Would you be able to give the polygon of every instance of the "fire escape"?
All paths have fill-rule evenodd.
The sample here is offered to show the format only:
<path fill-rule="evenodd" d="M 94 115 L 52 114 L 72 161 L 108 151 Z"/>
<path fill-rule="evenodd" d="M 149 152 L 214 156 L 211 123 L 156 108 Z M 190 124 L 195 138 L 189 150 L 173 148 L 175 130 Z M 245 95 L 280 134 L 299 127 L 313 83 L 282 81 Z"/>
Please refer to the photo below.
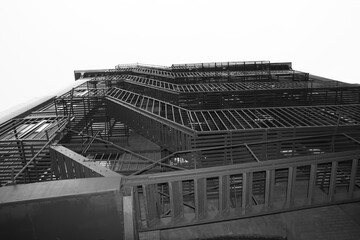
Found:
<path fill-rule="evenodd" d="M 130 220 L 125 222 L 135 235 L 143 232 L 187 226 L 296 210 L 360 200 L 360 86 L 322 78 L 292 69 L 291 63 L 258 62 L 228 62 L 185 64 L 174 64 L 169 67 L 140 64 L 117 65 L 115 69 L 80 71 L 75 71 L 75 78 L 85 83 L 60 96 L 55 97 L 28 113 L 23 114 L 0 125 L 0 186 L 47 181 L 96 177 L 120 177 L 123 196 L 128 198 L 133 209 Z"/>

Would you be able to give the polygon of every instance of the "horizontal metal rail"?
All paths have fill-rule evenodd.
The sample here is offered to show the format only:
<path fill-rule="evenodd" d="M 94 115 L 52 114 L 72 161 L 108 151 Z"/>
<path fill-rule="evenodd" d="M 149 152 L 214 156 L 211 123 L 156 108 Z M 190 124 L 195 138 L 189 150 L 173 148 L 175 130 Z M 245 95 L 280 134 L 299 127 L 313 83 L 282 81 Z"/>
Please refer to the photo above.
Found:
<path fill-rule="evenodd" d="M 265 68 L 246 68 L 247 65 L 249 66 L 253 64 L 245 64 L 245 68 L 240 70 L 236 69 L 232 70 L 228 69 L 223 70 L 221 66 L 218 66 L 218 72 L 214 64 L 215 69 L 211 68 L 205 71 L 183 71 L 185 72 L 173 71 L 175 70 L 179 70 L 179 68 L 172 68 L 148 66 L 139 65 L 135 64 L 136 65 L 125 65 L 116 67 L 116 70 L 120 72 L 129 72 L 151 76 L 160 77 L 169 79 L 184 79 L 207 78 L 226 78 L 239 77 L 262 76 L 266 76 L 266 78 L 270 78 L 270 72 L 271 72 L 269 67 Z M 279 74 L 283 74 L 292 75 L 296 72 L 290 69 L 284 69 L 282 70 L 274 70 Z M 239 67 L 240 65 L 236 65 Z"/>
<path fill-rule="evenodd" d="M 171 67 L 164 66 L 160 65 L 147 64 L 139 63 L 131 63 L 133 64 L 129 63 L 131 64 L 119 64 L 115 66 L 115 69 L 129 68 L 136 67 L 141 67 L 157 69 L 171 70 Z"/>
<path fill-rule="evenodd" d="M 190 70 L 195 68 L 196 69 L 211 68 L 222 67 L 226 68 L 231 67 L 240 67 L 252 65 L 253 66 L 261 67 L 265 67 L 269 68 L 270 62 L 271 61 L 232 61 L 228 62 L 216 62 L 198 63 L 194 63 L 176 64 L 172 64 L 171 67 L 173 69 L 179 69 Z"/>
<path fill-rule="evenodd" d="M 305 89 L 320 90 L 323 88 L 339 88 L 338 84 L 334 84 L 333 82 L 324 82 L 317 84 L 312 85 L 311 83 L 307 82 L 273 82 L 275 81 L 267 82 L 237 82 L 215 83 L 192 83 L 178 84 L 150 78 L 140 76 L 132 75 L 124 74 L 126 75 L 111 75 L 106 77 L 105 80 L 109 81 L 114 80 L 120 81 L 121 80 L 134 84 L 141 86 L 150 87 L 161 90 L 166 91 L 177 93 L 200 93 L 223 92 L 236 92 L 240 91 L 242 92 L 251 91 L 270 90 L 299 89 Z M 350 89 L 357 87 L 353 85 L 343 83 L 341 87 L 347 87 Z"/>
<path fill-rule="evenodd" d="M 131 70 L 135 73 L 138 73 L 143 74 L 163 77 L 176 79 L 187 78 L 223 78 L 236 77 L 257 76 L 264 75 L 262 76 L 267 76 L 269 75 L 269 71 L 257 70 L 259 71 L 230 71 L 218 72 L 214 71 L 202 72 L 185 72 L 181 73 L 177 72 L 170 72 L 166 71 L 154 70 L 146 68 L 142 68 L 141 67 Z M 288 71 L 285 73 L 290 74 L 294 73 L 292 72 L 294 71 Z"/>

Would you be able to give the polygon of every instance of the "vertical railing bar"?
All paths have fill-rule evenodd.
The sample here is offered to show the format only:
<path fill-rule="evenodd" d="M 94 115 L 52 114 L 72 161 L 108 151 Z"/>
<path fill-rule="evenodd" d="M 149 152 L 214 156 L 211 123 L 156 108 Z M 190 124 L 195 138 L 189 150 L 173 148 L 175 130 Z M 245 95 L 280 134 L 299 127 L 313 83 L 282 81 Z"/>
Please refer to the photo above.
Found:
<path fill-rule="evenodd" d="M 270 206 L 271 190 L 273 188 L 272 181 L 272 174 L 274 170 L 266 170 L 265 191 L 265 198 L 264 196 L 265 203 L 264 201 L 265 208 L 268 208 Z"/>
<path fill-rule="evenodd" d="M 269 200 L 269 204 L 270 206 L 273 200 L 275 185 L 275 172 L 276 174 L 275 170 L 270 170 L 270 191 L 269 195 L 270 193 Z"/>
<path fill-rule="evenodd" d="M 172 224 L 174 224 L 180 220 L 182 220 L 184 216 L 182 193 L 182 182 L 180 181 L 175 181 L 173 182 L 169 182 L 170 203 L 171 215 L 171 220 Z"/>
<path fill-rule="evenodd" d="M 353 159 L 352 162 L 351 174 L 349 186 L 349 193 L 350 197 L 353 197 L 354 192 L 355 182 L 357 170 L 358 163 L 358 159 Z"/>
<path fill-rule="evenodd" d="M 204 217 L 204 211 L 207 207 L 206 196 L 206 180 L 205 178 L 201 178 L 199 179 L 194 179 L 195 189 L 194 187 L 195 195 L 195 209 L 196 219 L 199 220 L 203 217 Z"/>
<path fill-rule="evenodd" d="M 220 215 L 222 215 L 226 213 L 229 210 L 230 196 L 229 177 L 230 176 L 219 176 L 219 209 Z"/>
<path fill-rule="evenodd" d="M 139 191 L 138 187 L 140 186 L 136 186 L 135 188 L 134 186 L 132 193 L 134 197 L 134 207 L 136 223 L 139 228 L 142 226 L 141 211 L 140 199 L 139 195 Z M 143 188 L 142 190 L 144 191 Z"/>
<path fill-rule="evenodd" d="M 293 204 L 294 192 L 294 186 L 296 179 L 296 167 L 289 167 L 288 172 L 288 180 L 287 184 L 286 199 L 286 208 L 290 208 Z"/>
<path fill-rule="evenodd" d="M 308 205 L 311 205 L 312 203 L 312 199 L 314 194 L 314 190 L 316 181 L 317 169 L 317 164 L 311 164 L 310 174 L 308 190 L 308 197 L 307 201 Z"/>
<path fill-rule="evenodd" d="M 74 167 L 75 176 L 78 180 L 78 178 L 81 178 L 80 168 L 80 164 L 76 162 L 73 163 Z"/>
<path fill-rule="evenodd" d="M 81 178 L 85 178 L 85 174 L 84 167 L 80 164 L 79 163 L 78 168 L 79 174 Z"/>
<path fill-rule="evenodd" d="M 124 238 L 126 239 L 133 240 L 137 239 L 137 234 L 136 223 L 137 225 L 136 218 L 136 210 L 134 204 L 136 204 L 135 200 L 133 187 L 132 187 L 127 191 L 131 192 L 129 196 L 123 196 L 122 202 L 123 206 L 123 213 L 124 219 L 123 217 L 124 223 Z"/>
<path fill-rule="evenodd" d="M 246 173 L 248 174 L 248 207 L 251 208 L 253 204 L 253 192 L 252 194 L 253 190 L 253 172 Z"/>
<path fill-rule="evenodd" d="M 338 163 L 337 161 L 333 161 L 332 163 L 331 174 L 329 186 L 329 202 L 332 202 L 334 197 L 336 186 L 336 181 L 337 169 Z"/>
<path fill-rule="evenodd" d="M 194 194 L 195 210 L 195 219 L 198 220 L 200 219 L 200 212 L 199 214 L 200 208 L 200 201 L 199 197 L 200 199 L 199 193 L 200 195 L 199 190 L 199 182 L 198 184 L 199 179 L 194 179 Z"/>
<path fill-rule="evenodd" d="M 151 225 L 151 216 L 149 216 L 149 208 L 150 208 L 148 200 L 149 196 L 148 191 L 147 193 L 148 187 L 147 185 L 142 185 L 144 200 L 145 215 L 145 219 L 146 227 L 150 227 Z"/>
<path fill-rule="evenodd" d="M 65 167 L 65 162 L 62 154 L 58 153 L 59 154 L 56 154 L 58 161 L 60 173 L 62 179 L 66 179 L 68 178 L 67 175 Z"/>
<path fill-rule="evenodd" d="M 51 147 L 49 151 L 50 155 L 51 166 L 52 168 L 51 178 L 53 181 L 53 176 L 54 174 L 56 179 L 57 178 L 59 177 L 58 162 L 56 156 L 55 149 L 54 151 Z"/>
<path fill-rule="evenodd" d="M 245 214 L 246 207 L 247 201 L 247 187 L 248 189 L 247 185 L 248 179 L 247 173 L 244 172 L 242 175 L 242 207 L 241 205 L 243 214 Z"/>
<path fill-rule="evenodd" d="M 222 215 L 223 208 L 224 202 L 224 197 L 223 199 L 224 192 L 223 185 L 224 181 L 223 176 L 219 176 L 219 197 L 218 195 L 219 199 L 219 205 L 218 207 L 220 215 Z"/>
<path fill-rule="evenodd" d="M 72 159 L 71 159 L 68 157 L 64 156 L 65 162 L 66 167 L 67 171 L 68 178 L 73 179 L 74 177 L 73 165 L 72 162 L 73 162 Z"/>
<path fill-rule="evenodd" d="M 157 224 L 160 219 L 161 211 L 160 198 L 159 193 L 158 184 L 152 184 L 151 187 L 151 198 L 152 202 L 151 203 L 152 206 L 153 222 L 154 220 L 153 224 Z"/>

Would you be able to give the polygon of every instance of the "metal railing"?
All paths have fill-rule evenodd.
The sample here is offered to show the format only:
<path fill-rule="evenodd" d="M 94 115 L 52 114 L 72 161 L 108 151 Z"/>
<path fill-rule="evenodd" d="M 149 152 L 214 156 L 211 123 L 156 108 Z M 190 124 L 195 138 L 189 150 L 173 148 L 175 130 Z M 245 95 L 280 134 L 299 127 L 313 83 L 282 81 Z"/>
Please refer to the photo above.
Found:
<path fill-rule="evenodd" d="M 56 178 L 63 179 L 87 178 L 92 177 L 117 177 L 121 176 L 121 175 L 111 170 L 100 165 L 100 164 L 89 161 L 89 159 L 66 148 L 60 145 L 55 145 L 50 147 L 50 153 L 52 160 L 52 170 Z"/>
<path fill-rule="evenodd" d="M 135 68 L 140 67 L 156 69 L 167 70 L 171 70 L 171 68 L 166 66 L 158 65 L 149 64 L 137 63 L 132 63 L 130 64 L 119 64 L 115 66 L 116 67 L 114 68 L 119 70 L 125 68 Z"/>
<path fill-rule="evenodd" d="M 360 150 L 337 153 L 330 153 L 321 155 L 303 156 L 287 159 L 241 164 L 211 168 L 127 177 L 123 179 L 123 189 L 131 189 L 135 208 L 135 212 L 137 227 L 140 231 L 169 228 L 248 217 L 320 206 L 360 200 L 360 171 L 359 166 Z"/>

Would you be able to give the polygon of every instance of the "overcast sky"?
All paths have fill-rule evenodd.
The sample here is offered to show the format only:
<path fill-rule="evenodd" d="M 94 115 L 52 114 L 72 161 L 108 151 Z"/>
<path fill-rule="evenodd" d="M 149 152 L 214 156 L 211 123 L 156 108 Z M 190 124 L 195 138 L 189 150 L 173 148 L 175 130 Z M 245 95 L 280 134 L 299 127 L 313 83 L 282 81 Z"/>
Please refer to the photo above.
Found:
<path fill-rule="evenodd" d="M 17 105 L 30 102 L 37 98 L 54 94 L 74 83 L 73 70 L 111 68 L 120 63 L 142 63 L 168 65 L 173 63 L 225 61 L 239 61 L 268 60 L 272 62 L 291 61 L 294 69 L 330 78 L 356 83 L 360 83 L 359 59 L 360 55 L 360 0 L 301 0 L 297 1 L 283 0 L 212 1 L 204 0 L 174 1 L 170 0 L 124 1 L 33 1 L 0 0 L 0 68 L 1 72 L 0 101 L 0 116 L 11 111 Z"/>

